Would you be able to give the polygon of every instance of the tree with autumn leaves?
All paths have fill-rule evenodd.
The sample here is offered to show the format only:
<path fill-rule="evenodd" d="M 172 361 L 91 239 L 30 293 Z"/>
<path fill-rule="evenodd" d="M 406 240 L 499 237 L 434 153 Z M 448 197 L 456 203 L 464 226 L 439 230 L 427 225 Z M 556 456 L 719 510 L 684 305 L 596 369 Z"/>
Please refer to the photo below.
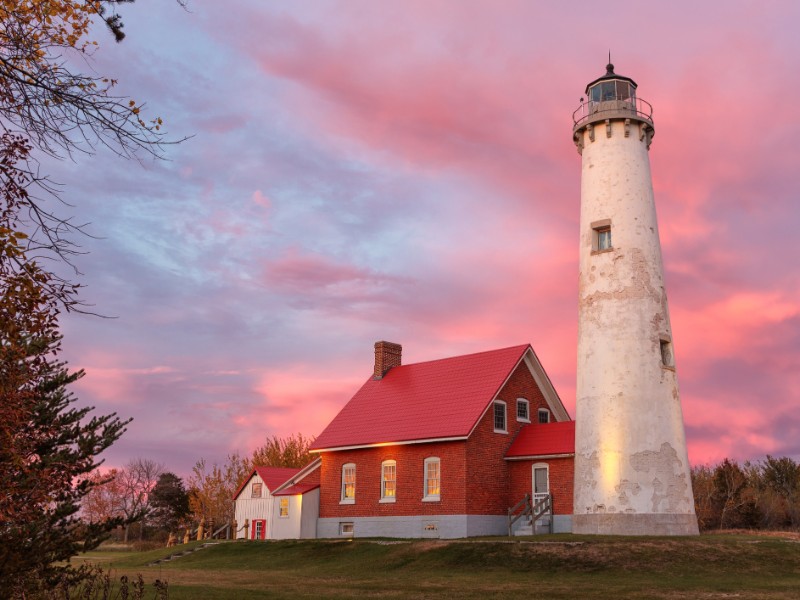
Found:
<path fill-rule="evenodd" d="M 0 491 L 0 597 L 33 593 L 66 570 L 54 564 L 97 544 L 116 520 L 82 523 L 76 517 L 82 501 L 96 483 L 88 476 L 99 464 L 98 456 L 119 438 L 128 423 L 114 414 L 98 416 L 89 408 L 77 408 L 68 387 L 84 375 L 83 371 L 71 371 L 59 357 L 62 343 L 58 320 L 62 310 L 81 310 L 80 286 L 47 267 L 52 260 L 69 262 L 76 250 L 74 235 L 81 232 L 70 220 L 57 216 L 50 204 L 59 200 L 46 178 L 38 176 L 37 154 L 61 157 L 93 152 L 103 146 L 125 157 L 144 152 L 158 156 L 164 140 L 160 118 L 145 120 L 142 104 L 114 93 L 116 81 L 110 77 L 76 71 L 75 66 L 89 62 L 98 42 L 91 37 L 97 22 L 104 24 L 118 42 L 122 37 L 122 22 L 115 9 L 134 0 L 0 0 Z"/>
<path fill-rule="evenodd" d="M 234 521 L 234 508 L 233 495 L 255 466 L 265 466 L 301 468 L 310 462 L 312 458 L 309 449 L 313 439 L 298 433 L 286 437 L 272 436 L 267 437 L 264 444 L 253 451 L 250 457 L 243 457 L 237 453 L 230 454 L 222 465 L 210 464 L 204 459 L 200 459 L 196 464 L 188 480 L 189 492 L 189 505 L 196 523 L 203 523 L 204 527 L 218 527 Z"/>

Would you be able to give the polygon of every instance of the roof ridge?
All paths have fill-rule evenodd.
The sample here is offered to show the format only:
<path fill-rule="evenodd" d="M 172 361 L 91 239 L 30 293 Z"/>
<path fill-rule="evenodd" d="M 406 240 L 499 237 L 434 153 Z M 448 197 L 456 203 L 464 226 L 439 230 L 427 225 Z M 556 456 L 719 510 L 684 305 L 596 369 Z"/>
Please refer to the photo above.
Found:
<path fill-rule="evenodd" d="M 506 347 L 481 351 L 435 359 L 432 359 L 418 362 L 405 364 L 392 368 L 395 369 L 432 363 L 444 362 L 450 360 L 459 359 L 507 351 L 514 349 L 526 349 L 532 345 L 529 342 L 524 344 L 514 345 Z"/>

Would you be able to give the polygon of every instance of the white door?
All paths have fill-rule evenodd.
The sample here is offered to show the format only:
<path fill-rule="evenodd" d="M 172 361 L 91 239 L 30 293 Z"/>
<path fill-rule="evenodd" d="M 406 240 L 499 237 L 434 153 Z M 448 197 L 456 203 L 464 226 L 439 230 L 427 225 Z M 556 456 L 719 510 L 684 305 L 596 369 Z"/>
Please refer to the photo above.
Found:
<path fill-rule="evenodd" d="M 548 465 L 533 465 L 533 499 L 534 505 L 548 495 L 549 491 L 549 480 Z"/>

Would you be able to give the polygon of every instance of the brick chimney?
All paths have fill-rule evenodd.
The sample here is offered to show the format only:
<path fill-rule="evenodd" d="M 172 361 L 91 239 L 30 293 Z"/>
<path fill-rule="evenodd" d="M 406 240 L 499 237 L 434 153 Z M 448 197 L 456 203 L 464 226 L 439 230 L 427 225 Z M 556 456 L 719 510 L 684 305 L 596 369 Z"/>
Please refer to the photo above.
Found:
<path fill-rule="evenodd" d="M 401 361 L 402 345 L 384 341 L 379 341 L 374 344 L 375 352 L 374 379 L 381 379 L 392 367 L 401 366 Z"/>

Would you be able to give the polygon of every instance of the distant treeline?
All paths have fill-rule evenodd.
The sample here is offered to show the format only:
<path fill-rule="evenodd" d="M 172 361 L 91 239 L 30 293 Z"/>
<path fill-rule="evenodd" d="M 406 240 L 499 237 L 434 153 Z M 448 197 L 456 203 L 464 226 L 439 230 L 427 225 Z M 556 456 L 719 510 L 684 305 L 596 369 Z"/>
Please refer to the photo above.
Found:
<path fill-rule="evenodd" d="M 706 530 L 737 528 L 774 529 L 797 529 L 800 525 L 800 465 L 789 457 L 775 458 L 768 455 L 764 461 L 738 463 L 727 458 L 715 466 L 702 465 L 691 468 L 691 475 L 698 521 L 701 531 Z"/>

